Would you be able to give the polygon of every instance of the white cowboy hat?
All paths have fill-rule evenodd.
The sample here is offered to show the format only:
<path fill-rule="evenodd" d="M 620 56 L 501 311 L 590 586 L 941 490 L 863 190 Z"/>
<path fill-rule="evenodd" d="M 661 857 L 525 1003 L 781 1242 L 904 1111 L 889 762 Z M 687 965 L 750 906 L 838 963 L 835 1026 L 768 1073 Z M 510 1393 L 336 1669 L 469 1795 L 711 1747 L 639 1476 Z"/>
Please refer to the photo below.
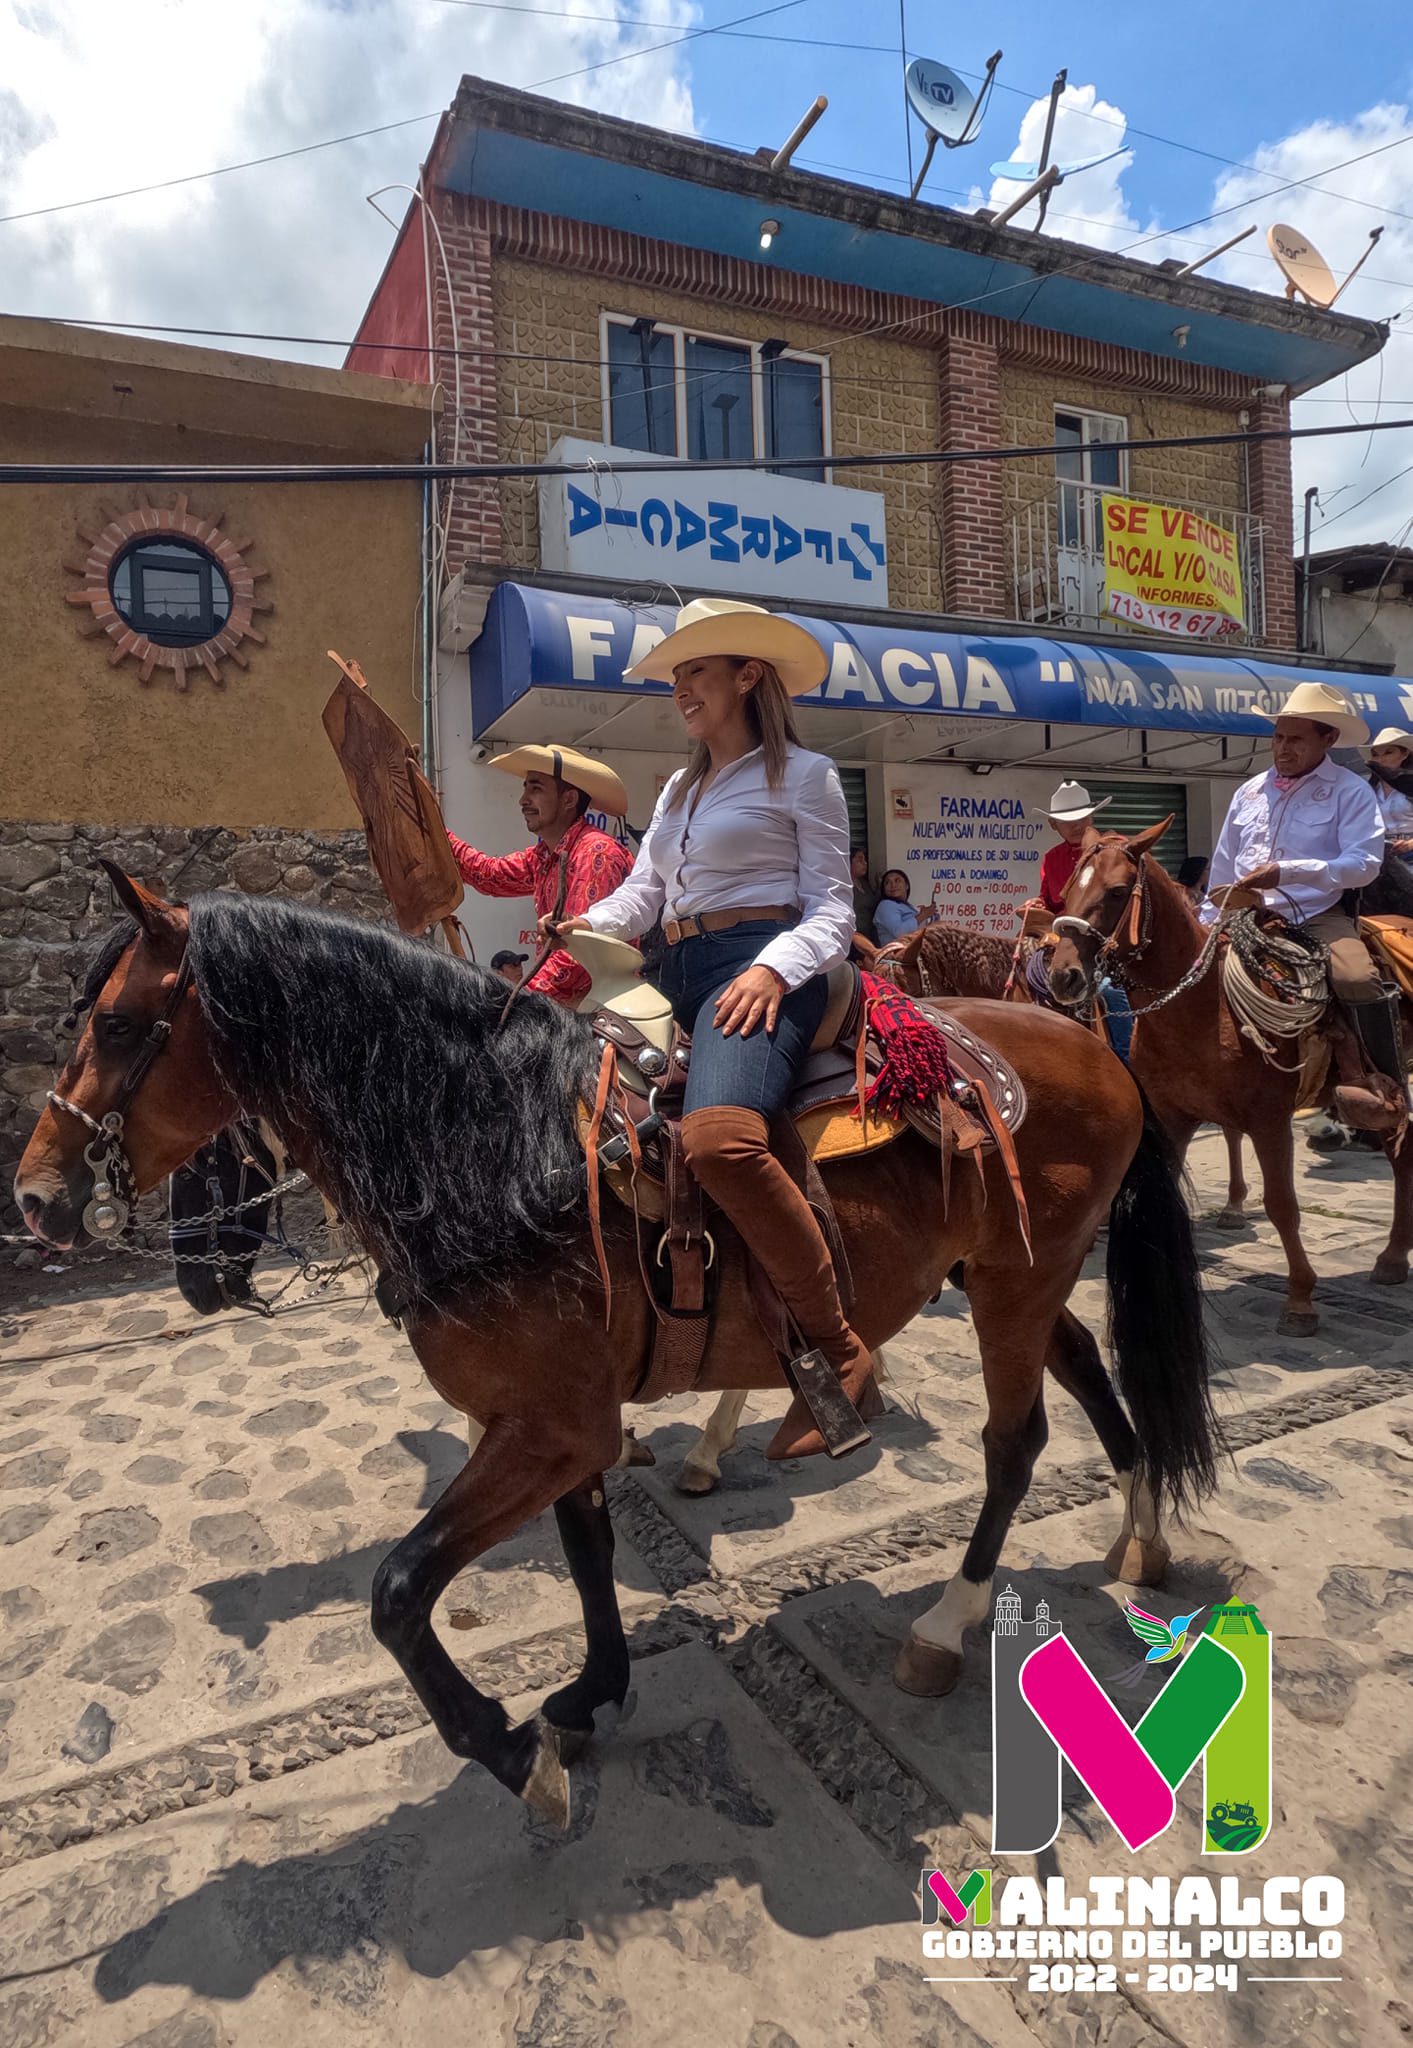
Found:
<path fill-rule="evenodd" d="M 1395 745 L 1413 752 L 1413 734 L 1393 726 L 1382 728 L 1369 743 L 1371 751 Z"/>
<path fill-rule="evenodd" d="M 1108 805 L 1113 800 L 1107 797 L 1097 801 L 1092 799 L 1089 791 L 1082 784 L 1067 781 L 1062 783 L 1053 795 L 1047 815 L 1048 820 L 1062 822 L 1076 822 L 1091 816 Z"/>
<path fill-rule="evenodd" d="M 787 693 L 793 698 L 815 689 L 826 677 L 830 663 L 823 647 L 802 627 L 759 606 L 727 598 L 700 598 L 689 603 L 678 612 L 676 629 L 625 673 L 626 678 L 672 682 L 675 666 L 694 657 L 721 655 L 758 659 L 770 663 L 776 670 Z"/>
<path fill-rule="evenodd" d="M 627 792 L 619 776 L 601 760 L 594 759 L 572 748 L 553 745 L 526 744 L 490 758 L 489 766 L 522 777 L 532 772 L 550 775 L 586 793 L 593 804 L 616 817 L 626 817 L 628 806 Z"/>
<path fill-rule="evenodd" d="M 1368 745 L 1369 739 L 1368 727 L 1343 690 L 1329 684 L 1306 682 L 1297 686 L 1275 714 L 1260 710 L 1255 714 L 1273 724 L 1280 718 L 1304 718 L 1335 729 L 1339 736 L 1337 744 L 1352 747 Z"/>

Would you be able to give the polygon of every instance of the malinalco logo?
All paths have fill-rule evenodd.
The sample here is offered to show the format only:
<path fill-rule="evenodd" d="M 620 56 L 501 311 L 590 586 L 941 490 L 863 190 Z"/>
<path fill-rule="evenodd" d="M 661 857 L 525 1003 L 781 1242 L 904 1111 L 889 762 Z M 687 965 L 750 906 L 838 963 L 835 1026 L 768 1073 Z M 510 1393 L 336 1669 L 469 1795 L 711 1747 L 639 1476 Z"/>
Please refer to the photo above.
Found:
<path fill-rule="evenodd" d="M 1167 1830 L 1176 1815 L 1176 1793 L 1200 1757 L 1204 1770 L 1203 1854 L 1246 1854 L 1264 1840 L 1271 1823 L 1271 1640 L 1253 1605 L 1235 1604 L 1213 1608 L 1209 1628 L 1194 1638 L 1191 1632 L 1200 1610 L 1169 1623 L 1134 1608 L 1128 1624 L 1150 1648 L 1145 1664 L 1181 1658 L 1159 1695 L 1131 1728 L 1041 1600 L 1031 1621 L 1025 1621 L 1019 1596 L 1008 1585 L 996 1602 L 992 1644 L 993 1710 L 993 1850 L 999 1854 L 1037 1854 L 1055 1840 L 1061 1821 L 1061 1760 L 1067 1761 L 1131 1851 L 1137 1851 Z"/>

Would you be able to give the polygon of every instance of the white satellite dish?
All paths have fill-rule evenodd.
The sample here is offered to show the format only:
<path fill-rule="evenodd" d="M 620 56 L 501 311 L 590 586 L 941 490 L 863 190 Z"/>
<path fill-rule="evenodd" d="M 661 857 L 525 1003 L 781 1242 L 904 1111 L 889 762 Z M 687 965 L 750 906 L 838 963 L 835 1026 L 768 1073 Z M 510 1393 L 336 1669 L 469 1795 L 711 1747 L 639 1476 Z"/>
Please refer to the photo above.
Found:
<path fill-rule="evenodd" d="M 1311 305 L 1324 309 L 1331 307 L 1339 291 L 1330 267 L 1315 246 L 1295 228 L 1283 223 L 1276 223 L 1269 228 L 1267 238 L 1270 252 L 1286 280 L 1286 296 L 1292 298 L 1298 293 Z"/>
<path fill-rule="evenodd" d="M 945 143 L 954 147 L 967 138 L 967 130 L 976 107 L 976 95 L 952 69 L 926 58 L 916 58 L 905 73 L 905 91 L 909 104 L 922 123 Z"/>
<path fill-rule="evenodd" d="M 992 164 L 990 170 L 992 177 L 1023 183 L 1032 183 L 1043 173 L 1040 162 L 1018 162 L 1009 160 Z M 1127 144 L 1100 157 L 1058 166 L 1061 178 L 1073 176 L 1107 162 L 1126 152 Z"/>

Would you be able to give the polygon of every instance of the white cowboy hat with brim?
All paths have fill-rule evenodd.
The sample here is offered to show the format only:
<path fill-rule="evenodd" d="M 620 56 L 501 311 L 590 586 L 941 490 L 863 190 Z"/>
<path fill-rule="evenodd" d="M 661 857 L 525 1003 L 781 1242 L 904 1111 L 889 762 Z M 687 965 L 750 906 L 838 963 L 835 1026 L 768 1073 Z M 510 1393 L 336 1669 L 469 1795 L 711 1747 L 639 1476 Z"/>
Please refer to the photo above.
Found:
<path fill-rule="evenodd" d="M 1370 743 L 1370 750 L 1375 751 L 1386 747 L 1397 746 L 1413 752 L 1413 733 L 1391 726 L 1379 730 Z"/>
<path fill-rule="evenodd" d="M 1097 801 L 1092 798 L 1089 791 L 1082 784 L 1067 781 L 1062 783 L 1055 792 L 1046 815 L 1049 820 L 1056 822 L 1078 822 L 1093 815 L 1107 806 L 1113 800 L 1107 797 Z"/>
<path fill-rule="evenodd" d="M 616 817 L 625 817 L 628 809 L 627 791 L 619 776 L 604 762 L 586 755 L 572 748 L 546 744 L 526 744 L 492 757 L 488 765 L 507 773 L 523 777 L 531 772 L 546 774 L 585 792 L 595 806 Z"/>
<path fill-rule="evenodd" d="M 625 678 L 672 682 L 675 668 L 687 660 L 707 656 L 753 658 L 772 664 L 791 698 L 815 689 L 829 673 L 829 658 L 821 644 L 803 627 L 760 606 L 726 598 L 700 598 L 689 603 L 679 611 L 675 630 L 625 672 Z"/>
<path fill-rule="evenodd" d="M 1296 686 L 1276 713 L 1257 710 L 1256 715 L 1274 724 L 1280 718 L 1303 718 L 1335 729 L 1339 735 L 1338 744 L 1345 746 L 1363 746 L 1369 743 L 1368 726 L 1343 691 L 1330 684 L 1307 682 Z"/>

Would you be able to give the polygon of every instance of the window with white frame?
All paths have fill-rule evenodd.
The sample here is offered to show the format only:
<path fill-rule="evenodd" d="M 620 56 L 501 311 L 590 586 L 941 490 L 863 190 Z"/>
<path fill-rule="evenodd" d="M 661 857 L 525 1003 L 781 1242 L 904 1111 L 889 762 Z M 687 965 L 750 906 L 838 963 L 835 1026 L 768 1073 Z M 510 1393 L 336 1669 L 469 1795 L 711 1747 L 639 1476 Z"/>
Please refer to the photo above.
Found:
<path fill-rule="evenodd" d="M 786 458 L 789 466 L 778 472 L 810 481 L 826 481 L 829 449 L 827 359 L 789 349 L 782 341 L 746 342 L 642 318 L 607 313 L 603 317 L 604 391 L 608 441 L 618 447 L 703 461 L 765 457 Z"/>
<path fill-rule="evenodd" d="M 1102 553 L 1102 533 L 1099 501 L 1105 490 L 1123 493 L 1127 488 L 1127 451 L 1112 444 L 1129 439 L 1129 421 L 1123 417 L 1083 409 L 1055 408 L 1055 467 L 1058 486 L 1058 535 L 1061 548 Z"/>

